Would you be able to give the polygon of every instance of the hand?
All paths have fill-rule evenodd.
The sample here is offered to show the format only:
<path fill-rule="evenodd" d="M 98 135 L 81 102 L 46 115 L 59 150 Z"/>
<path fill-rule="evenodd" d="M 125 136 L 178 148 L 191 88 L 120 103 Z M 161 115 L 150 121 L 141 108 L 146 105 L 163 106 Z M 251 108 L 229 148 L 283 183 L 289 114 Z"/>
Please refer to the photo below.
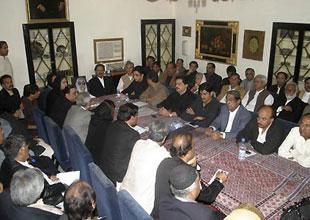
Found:
<path fill-rule="evenodd" d="M 169 116 L 170 112 L 166 109 L 163 107 L 159 109 L 159 114 L 163 116 Z"/>
<path fill-rule="evenodd" d="M 49 177 L 51 178 L 50 179 L 54 182 L 55 182 L 59 181 L 59 177 L 58 179 L 57 177 L 53 175 Z"/>
<path fill-rule="evenodd" d="M 211 133 L 211 138 L 216 141 L 217 140 L 221 139 L 222 138 L 222 134 L 220 132 L 216 131 L 215 131 Z"/>
<path fill-rule="evenodd" d="M 287 106 L 284 106 L 283 105 L 282 110 L 286 110 L 287 111 L 292 112 L 293 110 L 291 106 L 285 105 Z"/>
<path fill-rule="evenodd" d="M 45 6 L 41 4 L 40 3 L 37 7 L 38 10 L 42 12 L 45 12 L 46 10 Z"/>
<path fill-rule="evenodd" d="M 210 127 L 208 127 L 205 132 L 205 133 L 207 136 L 211 136 L 211 134 L 215 131 Z"/>
<path fill-rule="evenodd" d="M 194 120 L 196 120 L 200 121 L 205 120 L 205 117 L 199 116 L 195 117 Z"/>
<path fill-rule="evenodd" d="M 226 182 L 228 177 L 225 172 L 221 171 L 216 174 L 216 178 L 220 179 L 222 182 L 223 183 L 225 183 Z"/>
<path fill-rule="evenodd" d="M 187 162 L 187 164 L 191 166 L 196 167 L 197 163 L 197 161 L 195 155 L 192 159 Z"/>
<path fill-rule="evenodd" d="M 3 185 L 0 181 L 0 193 L 4 192 L 3 191 Z"/>
<path fill-rule="evenodd" d="M 187 108 L 186 110 L 186 114 L 187 113 L 191 115 L 195 115 L 195 113 L 192 108 Z"/>

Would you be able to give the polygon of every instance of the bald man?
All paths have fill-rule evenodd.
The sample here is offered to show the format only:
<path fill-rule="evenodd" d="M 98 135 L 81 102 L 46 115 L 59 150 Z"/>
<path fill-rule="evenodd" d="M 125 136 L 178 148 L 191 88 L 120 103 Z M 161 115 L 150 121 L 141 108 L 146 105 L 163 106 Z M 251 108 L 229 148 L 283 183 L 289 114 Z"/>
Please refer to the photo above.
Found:
<path fill-rule="evenodd" d="M 284 138 L 284 133 L 280 123 L 275 119 L 275 113 L 272 107 L 264 105 L 259 108 L 257 115 L 257 118 L 253 118 L 245 127 L 245 128 L 238 133 L 237 137 L 237 141 L 241 141 L 242 138 L 245 138 L 246 141 L 250 141 L 251 144 L 256 151 L 264 155 L 273 154 L 271 153 L 277 152 L 278 148 L 281 144 Z"/>

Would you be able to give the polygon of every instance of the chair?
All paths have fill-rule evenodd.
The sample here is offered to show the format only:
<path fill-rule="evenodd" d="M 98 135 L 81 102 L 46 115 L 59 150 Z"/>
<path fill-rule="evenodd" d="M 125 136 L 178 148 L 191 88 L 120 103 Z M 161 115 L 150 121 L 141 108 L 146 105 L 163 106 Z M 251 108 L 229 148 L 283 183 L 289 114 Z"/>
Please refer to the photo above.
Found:
<path fill-rule="evenodd" d="M 91 163 L 87 166 L 89 166 L 90 174 L 93 188 L 94 188 L 96 195 L 96 200 L 98 212 L 101 217 L 106 217 L 106 219 L 114 220 L 118 220 L 122 219 L 120 211 L 118 198 L 115 186 L 113 184 L 106 176 L 98 166 L 94 163 Z"/>
<path fill-rule="evenodd" d="M 79 170 L 80 172 L 80 179 L 83 180 L 88 181 L 86 182 L 91 183 L 91 179 L 90 177 L 88 164 L 92 162 L 93 162 L 92 156 L 86 147 L 82 142 L 79 137 L 73 129 L 69 126 L 64 126 L 63 131 L 63 136 L 68 149 L 69 155 L 70 164 L 71 164 L 73 169 L 75 170 Z"/>
<path fill-rule="evenodd" d="M 282 126 L 284 133 L 284 137 L 286 137 L 289 133 L 292 128 L 300 126 L 298 124 L 285 120 L 278 118 L 277 119 L 280 123 Z"/>
<path fill-rule="evenodd" d="M 40 110 L 41 109 L 35 108 L 33 110 L 33 118 L 36 124 L 37 128 L 38 136 L 43 139 L 46 143 L 50 144 L 48 137 L 48 136 L 44 120 L 45 113 Z"/>
<path fill-rule="evenodd" d="M 59 127 L 52 119 L 47 116 L 44 116 L 44 121 L 46 126 L 48 137 L 51 146 L 54 151 L 55 155 L 56 158 L 63 170 L 67 171 L 71 170 L 71 165 L 68 156 L 68 151 L 64 142 L 63 138 L 62 133 Z"/>
<path fill-rule="evenodd" d="M 122 218 L 122 219 L 131 220 L 139 219 L 140 220 L 149 220 L 153 218 L 137 203 L 137 202 L 126 190 L 122 190 L 118 192 L 118 197 L 120 210 Z"/>

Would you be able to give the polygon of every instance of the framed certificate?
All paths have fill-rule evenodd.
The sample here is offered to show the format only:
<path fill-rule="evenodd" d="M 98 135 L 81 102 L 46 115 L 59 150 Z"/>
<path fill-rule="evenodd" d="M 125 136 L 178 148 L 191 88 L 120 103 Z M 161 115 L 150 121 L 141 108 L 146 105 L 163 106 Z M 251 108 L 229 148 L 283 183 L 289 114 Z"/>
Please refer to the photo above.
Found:
<path fill-rule="evenodd" d="M 107 63 L 118 62 L 123 61 L 124 57 L 123 52 L 123 38 L 111 38 L 109 39 L 95 39 L 94 42 L 94 53 L 95 63 Z"/>

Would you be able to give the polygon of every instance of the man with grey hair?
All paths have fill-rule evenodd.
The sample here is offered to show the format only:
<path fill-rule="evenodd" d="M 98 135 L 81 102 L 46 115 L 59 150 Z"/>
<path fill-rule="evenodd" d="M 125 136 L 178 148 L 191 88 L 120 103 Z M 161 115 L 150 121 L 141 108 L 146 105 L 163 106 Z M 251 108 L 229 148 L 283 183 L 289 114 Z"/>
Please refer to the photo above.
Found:
<path fill-rule="evenodd" d="M 155 121 L 150 124 L 149 129 L 149 139 L 145 140 L 141 139 L 136 142 L 133 149 L 130 160 L 126 175 L 125 176 L 121 185 L 121 189 L 126 189 L 134 198 L 145 210 L 146 212 L 150 214 L 153 208 L 154 202 L 156 172 L 159 165 L 163 159 L 170 157 L 169 153 L 163 145 L 168 134 L 168 126 L 163 122 Z"/>
<path fill-rule="evenodd" d="M 91 97 L 89 93 L 87 92 L 82 92 L 77 95 L 76 101 L 76 105 L 72 105 L 67 114 L 64 122 L 64 126 L 69 126 L 73 128 L 73 129 L 77 134 L 80 138 L 84 144 L 88 133 L 88 128 L 91 118 L 92 113 L 93 112 L 89 111 L 91 104 Z"/>
<path fill-rule="evenodd" d="M 159 207 L 159 219 L 163 220 L 178 219 L 180 220 L 185 219 L 194 219 L 201 220 L 199 219 L 218 220 L 222 219 L 226 216 L 222 213 L 205 205 L 197 203 L 196 200 L 200 192 L 201 188 L 200 177 L 197 172 L 195 168 L 189 165 L 185 164 L 181 164 L 173 169 L 172 170 L 169 177 L 170 187 L 172 195 L 168 196 L 161 200 Z"/>
<path fill-rule="evenodd" d="M 298 123 L 304 109 L 307 104 L 305 103 L 297 96 L 298 92 L 298 85 L 294 82 L 290 82 L 286 84 L 285 89 L 285 98 L 278 108 L 277 107 L 277 112 L 278 118 L 279 118 L 296 123 Z"/>
<path fill-rule="evenodd" d="M 254 85 L 255 89 L 253 90 L 248 91 L 242 100 L 242 104 L 248 111 L 256 113 L 260 106 L 264 105 L 268 105 L 271 106 L 274 102 L 274 98 L 266 88 L 267 80 L 266 76 L 262 75 L 257 75 L 254 79 Z"/>

